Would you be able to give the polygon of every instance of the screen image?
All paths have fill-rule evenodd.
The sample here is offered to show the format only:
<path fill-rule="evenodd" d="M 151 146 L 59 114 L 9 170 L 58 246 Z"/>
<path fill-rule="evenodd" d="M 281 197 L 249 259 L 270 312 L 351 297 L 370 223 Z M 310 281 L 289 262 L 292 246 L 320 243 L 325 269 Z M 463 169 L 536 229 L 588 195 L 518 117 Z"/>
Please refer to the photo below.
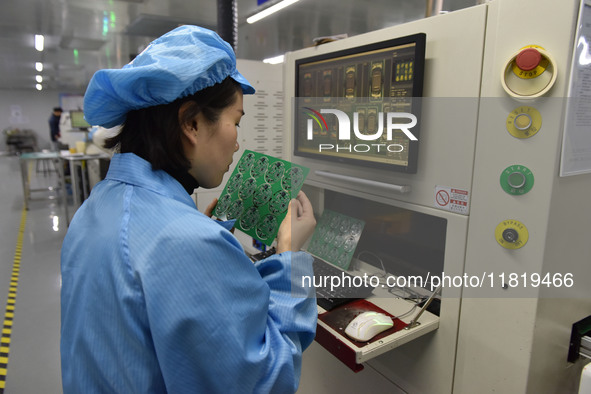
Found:
<path fill-rule="evenodd" d="M 72 128 L 83 129 L 87 129 L 91 127 L 91 125 L 84 119 L 84 115 L 83 111 L 70 111 L 70 118 L 71 126 Z"/>
<path fill-rule="evenodd" d="M 418 155 L 420 112 L 420 100 L 422 96 L 426 35 L 421 33 L 320 55 L 296 60 L 294 122 L 294 155 L 326 160 L 384 168 L 415 174 Z"/>

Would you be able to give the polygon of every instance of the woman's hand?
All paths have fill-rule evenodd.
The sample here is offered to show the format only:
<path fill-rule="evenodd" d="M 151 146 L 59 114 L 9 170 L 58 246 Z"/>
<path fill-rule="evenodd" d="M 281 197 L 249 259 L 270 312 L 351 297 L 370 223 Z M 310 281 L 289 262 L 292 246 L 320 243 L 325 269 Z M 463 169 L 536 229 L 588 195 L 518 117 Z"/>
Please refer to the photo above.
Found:
<path fill-rule="evenodd" d="M 213 212 L 217 204 L 218 200 L 219 199 L 215 198 L 214 199 L 206 208 L 204 214 L 211 218 L 213 218 Z M 233 226 L 229 231 L 233 234 L 234 234 L 235 229 Z M 216 218 L 215 220 L 220 221 L 220 220 Z"/>
<path fill-rule="evenodd" d="M 306 241 L 312 234 L 315 228 L 316 224 L 311 203 L 304 192 L 300 191 L 295 199 L 290 202 L 286 217 L 282 222 L 279 229 L 277 239 L 278 243 L 276 252 L 281 253 L 287 251 L 299 251 Z"/>
<path fill-rule="evenodd" d="M 207 207 L 204 212 L 208 217 L 212 218 L 213 214 L 213 210 L 214 210 L 217 204 L 218 200 L 219 199 L 215 198 L 214 199 Z"/>

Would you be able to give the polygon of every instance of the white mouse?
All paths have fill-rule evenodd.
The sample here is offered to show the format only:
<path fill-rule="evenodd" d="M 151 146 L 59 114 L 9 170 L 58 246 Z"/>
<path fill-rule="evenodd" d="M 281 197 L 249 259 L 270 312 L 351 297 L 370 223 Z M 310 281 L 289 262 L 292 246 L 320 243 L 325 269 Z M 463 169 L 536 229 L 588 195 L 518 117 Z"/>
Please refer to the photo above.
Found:
<path fill-rule="evenodd" d="M 364 312 L 355 317 L 348 325 L 345 330 L 346 334 L 355 340 L 364 342 L 368 341 L 376 335 L 394 326 L 391 317 L 381 313 L 369 311 L 368 312 Z"/>

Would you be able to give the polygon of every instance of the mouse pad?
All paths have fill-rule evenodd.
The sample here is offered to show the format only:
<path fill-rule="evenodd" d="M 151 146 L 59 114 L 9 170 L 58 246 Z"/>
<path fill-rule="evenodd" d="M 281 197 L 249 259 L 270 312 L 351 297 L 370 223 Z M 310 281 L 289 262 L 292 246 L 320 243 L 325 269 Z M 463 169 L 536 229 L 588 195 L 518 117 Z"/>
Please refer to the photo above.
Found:
<path fill-rule="evenodd" d="M 338 307 L 328 312 L 320 314 L 318 318 L 352 342 L 358 347 L 362 347 L 381 339 L 405 328 L 408 324 L 399 319 L 365 299 L 359 299 Z M 394 326 L 374 337 L 367 342 L 359 342 L 349 337 L 345 332 L 347 326 L 357 315 L 368 311 L 372 311 L 385 314 L 392 317 Z"/>
<path fill-rule="evenodd" d="M 353 218 L 346 215 L 325 209 L 318 223 L 314 232 L 308 248 L 308 252 L 324 260 L 345 270 L 349 267 L 354 252 L 365 224 L 363 220 Z"/>
<path fill-rule="evenodd" d="M 213 213 L 217 217 L 222 220 L 236 219 L 235 227 L 270 247 L 276 237 L 280 225 L 287 213 L 287 209 L 290 201 L 297 196 L 309 171 L 308 168 L 277 158 L 257 152 L 246 150 L 243 154 L 226 184 Z"/>

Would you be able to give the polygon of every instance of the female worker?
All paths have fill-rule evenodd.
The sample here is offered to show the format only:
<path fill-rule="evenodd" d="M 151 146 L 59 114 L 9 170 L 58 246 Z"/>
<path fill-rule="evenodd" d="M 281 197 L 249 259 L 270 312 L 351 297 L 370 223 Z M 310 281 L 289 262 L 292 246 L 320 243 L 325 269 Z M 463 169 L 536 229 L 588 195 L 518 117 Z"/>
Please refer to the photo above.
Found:
<path fill-rule="evenodd" d="M 237 127 L 243 114 L 242 93 L 252 94 L 255 90 L 236 69 L 234 52 L 216 33 L 194 26 L 182 26 L 158 38 L 129 64 L 118 70 L 100 70 L 93 76 L 85 96 L 85 116 L 90 123 L 109 128 L 122 124 L 121 132 L 105 144 L 117 148 L 105 180 L 98 184 L 73 219 L 62 247 L 62 310 L 61 352 L 64 393 L 295 393 L 300 377 L 301 354 L 314 338 L 317 314 L 313 290 L 300 287 L 302 275 L 312 275 L 312 257 L 299 250 L 316 226 L 310 203 L 302 192 L 292 201 L 278 234 L 277 254 L 253 265 L 229 229 L 233 223 L 218 222 L 198 211 L 190 195 L 197 186 L 208 188 L 219 186 L 237 148 Z"/>

